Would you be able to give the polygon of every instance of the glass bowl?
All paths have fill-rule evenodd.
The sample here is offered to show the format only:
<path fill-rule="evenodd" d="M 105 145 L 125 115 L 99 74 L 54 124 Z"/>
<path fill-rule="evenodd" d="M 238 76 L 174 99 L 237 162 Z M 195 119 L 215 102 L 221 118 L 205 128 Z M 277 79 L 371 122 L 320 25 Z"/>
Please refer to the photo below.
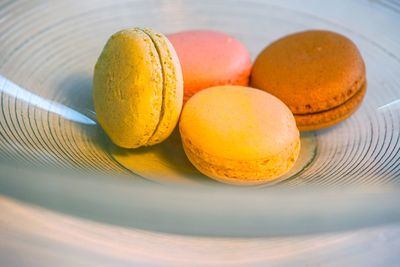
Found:
<path fill-rule="evenodd" d="M 400 63 L 399 4 L 393 1 L 337 1 L 333 2 L 245 1 L 91 1 L 6 1 L 0 3 L 0 193 L 36 205 L 83 218 L 126 227 L 179 234 L 209 236 L 244 237 L 278 236 L 339 231 L 370 226 L 400 222 Z M 366 97 L 360 109 L 348 120 L 329 129 L 302 134 L 302 149 L 300 158 L 292 172 L 271 184 L 249 187 L 238 187 L 223 185 L 201 176 L 184 157 L 177 133 L 161 145 L 137 150 L 122 150 L 112 145 L 97 123 L 91 96 L 91 83 L 94 64 L 109 36 L 120 29 L 135 26 L 151 27 L 165 33 L 191 29 L 213 29 L 227 32 L 242 41 L 249 49 L 253 59 L 267 44 L 289 33 L 310 29 L 325 29 L 345 34 L 357 44 L 366 62 L 368 86 Z"/>

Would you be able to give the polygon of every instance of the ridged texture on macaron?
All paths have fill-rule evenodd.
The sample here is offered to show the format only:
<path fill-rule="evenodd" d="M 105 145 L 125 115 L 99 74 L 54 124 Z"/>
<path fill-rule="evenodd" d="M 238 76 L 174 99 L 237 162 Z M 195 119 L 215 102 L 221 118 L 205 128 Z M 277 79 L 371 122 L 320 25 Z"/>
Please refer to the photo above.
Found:
<path fill-rule="evenodd" d="M 286 103 L 295 115 L 307 115 L 330 110 L 343 104 L 359 93 L 366 83 L 364 62 L 355 44 L 346 37 L 334 32 L 316 30 L 297 33 L 284 37 L 267 46 L 257 57 L 252 70 L 251 79 L 251 86 L 273 94 Z M 322 128 L 323 124 L 319 127 L 313 120 L 314 127 Z M 355 110 L 349 110 L 350 114 Z"/>
<path fill-rule="evenodd" d="M 182 104 L 183 87 L 179 62 L 174 54 L 172 46 L 168 44 L 168 40 L 160 34 L 151 31 L 138 28 L 120 30 L 109 39 L 100 56 L 95 66 L 93 82 L 93 96 L 96 115 L 100 124 L 110 138 L 116 145 L 126 148 L 134 148 L 157 143 L 163 141 L 171 133 L 177 122 Z"/>
<path fill-rule="evenodd" d="M 148 141 L 148 145 L 156 144 L 165 139 L 171 134 L 175 126 L 178 121 L 182 106 L 183 98 L 183 80 L 181 67 L 175 51 L 168 39 L 163 35 L 145 27 L 144 31 L 153 41 L 160 57 L 160 61 L 162 66 L 163 80 L 163 99 L 161 113 L 159 122 L 152 136 Z"/>
<path fill-rule="evenodd" d="M 292 168 L 298 156 L 300 149 L 300 140 L 296 140 L 280 153 L 257 160 L 235 160 L 214 156 L 196 147 L 189 139 L 183 138 L 182 140 L 185 153 L 193 165 L 204 174 L 217 180 L 225 183 L 243 185 L 249 185 L 260 184 L 275 180 L 277 178 L 285 173 Z"/>
<path fill-rule="evenodd" d="M 344 120 L 352 115 L 361 104 L 366 92 L 366 83 L 357 93 L 343 104 L 332 109 L 320 112 L 312 113 L 304 115 L 303 114 L 295 115 L 296 122 L 298 127 L 300 131 L 310 131 L 323 128 L 329 127 L 338 123 Z"/>
<path fill-rule="evenodd" d="M 179 127 L 185 152 L 190 160 L 197 169 L 206 175 L 220 181 L 235 184 L 257 184 L 272 181 L 289 170 L 294 164 L 298 156 L 300 148 L 299 133 L 293 116 L 289 109 L 277 98 L 269 94 L 256 89 L 238 86 L 219 86 L 203 90 L 191 98 L 186 104 L 182 112 Z"/>

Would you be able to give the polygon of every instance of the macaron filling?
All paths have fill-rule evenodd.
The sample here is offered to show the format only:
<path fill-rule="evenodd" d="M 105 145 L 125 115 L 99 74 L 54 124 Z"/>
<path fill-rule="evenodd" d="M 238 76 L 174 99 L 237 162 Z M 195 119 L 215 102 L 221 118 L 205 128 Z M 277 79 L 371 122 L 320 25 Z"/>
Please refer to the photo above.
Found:
<path fill-rule="evenodd" d="M 314 125 L 321 125 L 324 127 L 331 125 L 348 117 L 354 112 L 355 112 L 357 107 L 361 104 L 362 100 L 365 95 L 366 91 L 366 82 L 364 82 L 360 89 L 356 90 L 354 95 L 343 103 L 337 106 L 324 110 L 316 112 L 303 114 L 294 114 L 298 127 L 302 130 L 309 130 L 314 129 Z"/>
<path fill-rule="evenodd" d="M 157 52 L 158 58 L 161 65 L 162 83 L 162 102 L 159 116 L 159 120 L 152 134 L 147 141 L 147 145 L 152 145 L 160 142 L 160 139 L 166 134 L 170 135 L 178 119 L 171 123 L 173 113 L 176 113 L 176 119 L 181 109 L 179 97 L 177 94 L 179 84 L 182 79 L 179 75 L 180 70 L 178 65 L 174 64 L 172 52 L 173 48 L 172 45 L 168 45 L 166 37 L 145 28 L 146 29 L 141 29 L 151 40 Z M 179 108 L 175 108 L 177 103 L 179 104 Z M 170 99 L 176 100 L 174 102 Z"/>
<path fill-rule="evenodd" d="M 344 104 L 349 101 L 358 94 L 359 94 L 361 90 L 365 87 L 366 83 L 365 76 L 363 76 L 358 79 L 346 90 L 342 94 L 331 97 L 331 99 L 321 103 L 320 102 L 312 104 L 311 101 L 309 103 L 303 104 L 299 112 L 299 106 L 289 106 L 295 115 L 303 115 L 314 114 L 327 111 L 332 110 Z"/>
<path fill-rule="evenodd" d="M 153 133 L 149 136 L 147 141 L 145 142 L 148 146 L 149 142 L 153 137 L 156 133 L 158 129 L 165 112 L 165 72 L 164 68 L 165 68 L 164 64 L 162 64 L 163 61 L 160 54 L 160 48 L 151 35 L 145 30 L 138 28 L 137 29 L 141 31 L 151 39 L 152 43 L 155 48 L 157 52 L 157 57 L 161 65 L 162 88 L 162 98 L 161 109 L 159 115 L 159 119 L 157 124 L 154 129 Z"/>

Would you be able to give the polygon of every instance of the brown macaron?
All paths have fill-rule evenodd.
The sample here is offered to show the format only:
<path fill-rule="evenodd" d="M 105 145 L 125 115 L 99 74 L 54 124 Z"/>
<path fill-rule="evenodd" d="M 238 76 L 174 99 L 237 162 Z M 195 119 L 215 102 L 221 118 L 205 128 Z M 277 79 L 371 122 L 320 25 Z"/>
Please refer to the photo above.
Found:
<path fill-rule="evenodd" d="M 365 65 L 360 53 L 355 44 L 344 36 L 337 33 L 326 31 L 314 30 L 291 34 L 274 42 L 265 48 L 257 57 L 251 73 L 251 86 L 263 90 L 276 96 L 286 104 L 294 114 L 298 128 L 302 131 L 315 130 L 328 127 L 338 123 L 349 117 L 360 106 L 366 91 L 366 84 Z"/>

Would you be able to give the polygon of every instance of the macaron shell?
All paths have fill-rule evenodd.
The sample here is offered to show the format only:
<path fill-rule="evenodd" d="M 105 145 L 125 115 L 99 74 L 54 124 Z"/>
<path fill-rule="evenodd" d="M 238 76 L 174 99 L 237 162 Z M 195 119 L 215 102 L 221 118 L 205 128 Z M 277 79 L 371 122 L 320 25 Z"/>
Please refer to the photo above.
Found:
<path fill-rule="evenodd" d="M 329 110 L 321 112 L 307 114 L 295 115 L 296 122 L 298 127 L 300 131 L 311 131 L 329 127 L 334 125 L 346 119 L 352 115 L 357 109 L 361 104 L 364 97 L 366 93 L 366 85 L 365 83 L 359 91 L 351 98 L 341 105 Z"/>
<path fill-rule="evenodd" d="M 297 158 L 300 148 L 299 133 L 293 116 L 289 109 L 276 97 L 256 89 L 238 86 L 219 86 L 206 89 L 193 96 L 186 104 L 182 112 L 179 127 L 185 152 L 195 167 L 208 176 L 223 182 L 239 184 L 255 184 L 273 180 L 290 169 Z"/>
<path fill-rule="evenodd" d="M 150 37 L 139 29 L 135 28 L 118 32 L 109 39 L 95 66 L 93 82 L 93 92 L 94 106 L 98 121 L 107 134 L 116 145 L 127 148 L 135 148 L 146 144 L 158 125 L 161 112 L 163 85 L 162 68 L 157 51 Z"/>
<path fill-rule="evenodd" d="M 253 185 L 260 184 L 275 180 L 278 177 L 284 174 L 292 168 L 300 152 L 300 140 L 298 139 L 294 140 L 294 142 L 277 154 L 256 160 L 234 160 L 215 156 L 210 154 L 205 151 L 198 148 L 187 138 L 182 138 L 182 142 L 185 153 L 190 161 L 199 171 L 207 176 L 224 183 L 239 185 Z"/>
<path fill-rule="evenodd" d="M 163 81 L 163 99 L 161 113 L 159 122 L 153 134 L 146 145 L 153 145 L 159 143 L 167 138 L 173 131 L 178 121 L 182 106 L 183 98 L 183 81 L 182 72 L 179 60 L 173 47 L 169 41 L 164 35 L 155 32 L 150 29 L 146 28 L 143 30 L 152 40 L 157 50 L 162 67 Z"/>
<path fill-rule="evenodd" d="M 181 134 L 189 138 L 199 149 L 204 150 L 217 157 L 225 158 L 253 160 L 261 158 L 267 155 L 273 155 L 281 152 L 282 148 L 291 144 L 293 140 L 297 138 L 299 134 L 297 130 L 294 118 L 289 109 L 277 98 L 260 90 L 239 86 L 217 86 L 201 91 L 191 98 L 184 107 L 181 115 L 180 126 Z"/>
<path fill-rule="evenodd" d="M 182 66 L 184 82 L 184 100 L 185 102 L 196 93 L 201 90 L 212 86 L 230 84 L 247 86 L 251 69 L 251 62 L 249 53 L 244 45 L 232 37 L 222 32 L 199 30 L 195 30 L 166 35 L 174 46 Z"/>
<path fill-rule="evenodd" d="M 262 89 L 276 96 L 288 105 L 294 114 L 307 114 L 327 110 L 340 105 L 355 95 L 365 82 L 365 66 L 362 58 L 355 44 L 347 38 L 339 34 L 327 31 L 306 31 L 287 36 L 276 41 L 264 49 L 257 58 L 254 64 L 251 77 L 251 86 Z"/>

